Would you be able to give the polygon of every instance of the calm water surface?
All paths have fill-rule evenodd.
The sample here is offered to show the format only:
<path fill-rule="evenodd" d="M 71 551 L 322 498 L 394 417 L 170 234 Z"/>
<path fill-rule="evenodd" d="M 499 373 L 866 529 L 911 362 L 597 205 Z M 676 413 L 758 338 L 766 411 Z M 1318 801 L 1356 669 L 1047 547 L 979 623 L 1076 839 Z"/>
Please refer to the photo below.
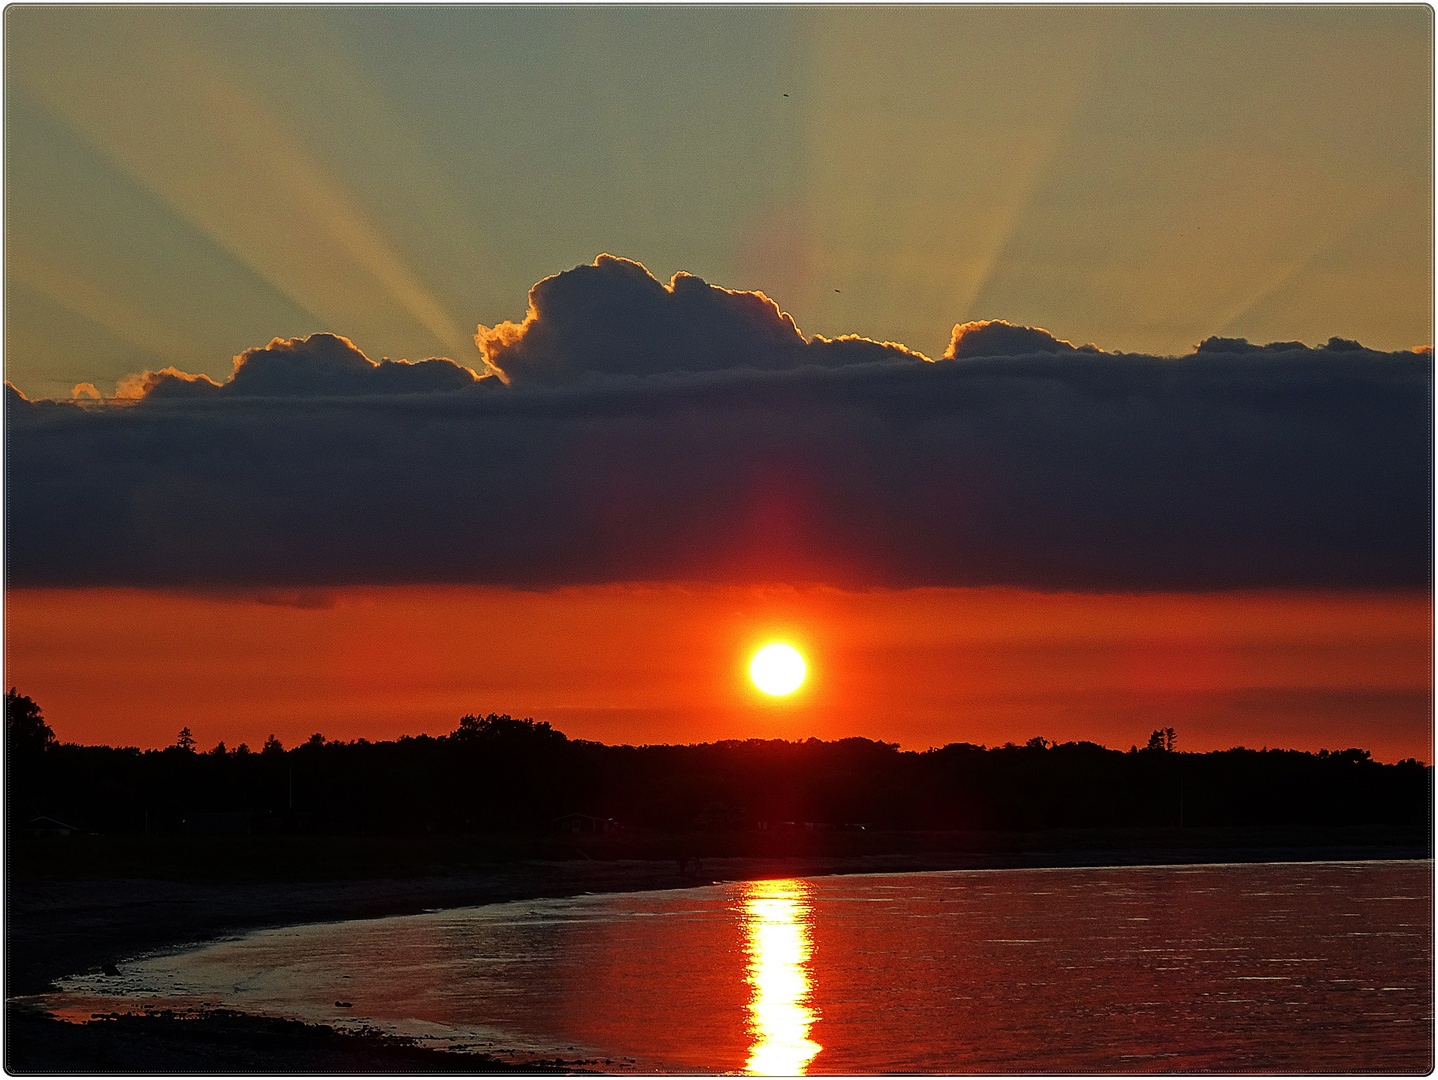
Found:
<path fill-rule="evenodd" d="M 51 1006 L 72 1016 L 114 1009 L 118 991 L 134 1006 L 220 1006 L 336 1024 L 365 1024 L 440 1045 L 523 1058 L 556 1055 L 615 1071 L 779 1074 L 893 1072 L 1296 1071 L 1425 1072 L 1433 1063 L 1432 861 L 940 872 L 727 883 L 702 888 L 521 902 L 417 915 L 280 929 L 123 965 L 123 977 L 67 979 Z"/>

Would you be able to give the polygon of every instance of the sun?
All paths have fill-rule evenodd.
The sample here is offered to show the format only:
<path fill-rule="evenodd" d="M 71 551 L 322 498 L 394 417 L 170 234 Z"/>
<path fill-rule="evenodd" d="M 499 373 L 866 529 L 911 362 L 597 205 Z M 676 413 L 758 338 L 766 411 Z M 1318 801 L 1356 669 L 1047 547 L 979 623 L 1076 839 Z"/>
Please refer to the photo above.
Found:
<path fill-rule="evenodd" d="M 792 693 L 803 683 L 806 673 L 806 666 L 802 656 L 789 645 L 774 643 L 764 647 L 757 652 L 750 665 L 750 675 L 756 686 L 763 692 L 772 696 L 783 696 Z"/>

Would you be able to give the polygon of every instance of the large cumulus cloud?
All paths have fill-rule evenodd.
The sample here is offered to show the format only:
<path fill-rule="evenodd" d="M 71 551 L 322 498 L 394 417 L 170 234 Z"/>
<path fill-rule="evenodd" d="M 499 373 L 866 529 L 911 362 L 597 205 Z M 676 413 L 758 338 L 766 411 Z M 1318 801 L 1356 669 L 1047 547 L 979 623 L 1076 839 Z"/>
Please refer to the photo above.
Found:
<path fill-rule="evenodd" d="M 514 382 L 508 388 L 444 360 L 397 367 L 389 376 L 341 338 L 279 342 L 245 355 L 226 384 L 201 386 L 178 372 L 154 379 L 132 407 L 30 402 L 8 391 L 9 580 L 14 584 L 310 585 L 450 581 L 530 585 L 656 579 L 829 581 L 841 585 L 1014 584 L 1050 588 L 1107 589 L 1426 585 L 1429 573 L 1430 353 L 1376 353 L 1337 338 L 1322 348 L 1211 339 L 1182 359 L 1130 356 L 1074 347 L 1034 328 L 978 323 L 957 327 L 951 358 L 929 363 L 890 346 L 855 339 L 839 351 L 815 347 L 758 294 L 703 294 L 704 283 L 651 287 L 632 264 L 599 262 L 629 281 L 618 289 L 604 274 L 559 275 L 563 300 L 537 286 L 531 316 L 488 355 Z"/>
<path fill-rule="evenodd" d="M 593 263 L 542 280 L 530 291 L 528 312 L 522 323 L 504 322 L 492 328 L 480 326 L 475 338 L 487 365 L 503 373 L 504 380 L 520 385 L 570 383 L 585 373 L 604 375 L 645 375 L 741 368 L 772 370 L 811 365 L 842 365 L 865 361 L 927 359 L 901 346 L 855 338 L 805 340 L 790 316 L 762 293 L 725 290 L 686 273 L 676 274 L 667 286 L 657 280 L 639 263 L 602 254 Z"/>

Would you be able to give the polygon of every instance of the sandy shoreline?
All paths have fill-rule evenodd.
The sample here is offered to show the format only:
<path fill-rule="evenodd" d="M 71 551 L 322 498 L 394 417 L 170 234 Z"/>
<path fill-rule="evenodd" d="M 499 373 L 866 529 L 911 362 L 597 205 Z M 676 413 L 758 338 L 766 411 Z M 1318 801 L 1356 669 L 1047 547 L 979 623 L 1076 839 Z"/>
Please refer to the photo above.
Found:
<path fill-rule="evenodd" d="M 7 1000 L 44 993 L 58 977 L 121 965 L 139 955 L 272 926 L 383 916 L 525 899 L 696 886 L 718 881 L 860 873 L 1068 866 L 1145 865 L 1216 862 L 1270 862 L 1431 857 L 1430 849 L 1409 845 L 1332 845 L 1321 847 L 1221 847 L 965 853 L 949 851 L 865 855 L 705 858 L 681 871 L 676 860 L 637 859 L 504 862 L 443 874 L 342 881 L 181 882 L 136 878 L 47 879 L 10 874 L 7 892 Z M 400 1045 L 398 1040 L 345 1041 L 329 1029 L 266 1028 L 267 1021 L 230 1015 L 203 1020 L 156 1017 L 75 1025 L 24 1012 L 8 1001 L 5 1058 L 10 1072 L 239 1071 L 376 1072 L 514 1071 L 511 1065 Z M 594 1069 L 593 1063 L 555 1061 L 543 1071 Z"/>

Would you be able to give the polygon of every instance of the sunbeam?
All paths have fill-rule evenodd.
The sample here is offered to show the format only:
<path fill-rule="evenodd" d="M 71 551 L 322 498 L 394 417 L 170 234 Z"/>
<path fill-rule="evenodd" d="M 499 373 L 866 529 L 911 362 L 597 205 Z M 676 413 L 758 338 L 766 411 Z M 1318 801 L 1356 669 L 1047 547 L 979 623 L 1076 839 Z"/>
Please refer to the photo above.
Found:
<path fill-rule="evenodd" d="M 122 340 L 142 350 L 178 364 L 194 364 L 203 354 L 201 347 L 176 332 L 170 324 L 154 318 L 87 278 L 63 268 L 23 244 L 12 242 L 7 250 L 6 269 L 12 280 L 40 294 L 64 308 L 106 329 Z"/>
<path fill-rule="evenodd" d="M 811 190 L 807 211 L 815 264 L 807 308 L 795 299 L 801 324 L 828 332 L 860 324 L 877 337 L 901 337 L 913 325 L 929 325 L 936 336 L 975 314 L 971 306 L 992 275 L 1037 186 L 1066 141 L 1071 118 L 1084 93 L 1097 51 L 1095 34 L 1076 25 L 1073 35 L 1036 38 L 1019 46 L 1020 68 L 1045 71 L 1045 78 L 1016 84 L 1010 69 L 1015 59 L 972 54 L 959 66 L 948 53 L 953 37 L 939 32 L 934 19 L 950 20 L 952 12 L 852 10 L 813 23 L 809 139 Z M 968 10 L 960 18 L 975 41 L 1003 33 L 992 13 Z M 935 356 L 946 341 L 921 339 L 908 344 Z"/>
<path fill-rule="evenodd" d="M 93 11 L 75 19 L 72 31 L 49 39 L 71 56 L 62 68 L 43 50 L 15 54 L 11 75 L 59 118 L 86 137 L 128 174 L 169 203 L 178 213 L 295 302 L 336 329 L 374 324 L 377 312 L 389 311 L 423 329 L 440 346 L 460 356 L 471 347 L 456 322 L 346 188 L 287 126 L 173 25 L 128 9 L 117 16 Z M 76 64 L 74 56 L 96 53 L 96 63 Z"/>

